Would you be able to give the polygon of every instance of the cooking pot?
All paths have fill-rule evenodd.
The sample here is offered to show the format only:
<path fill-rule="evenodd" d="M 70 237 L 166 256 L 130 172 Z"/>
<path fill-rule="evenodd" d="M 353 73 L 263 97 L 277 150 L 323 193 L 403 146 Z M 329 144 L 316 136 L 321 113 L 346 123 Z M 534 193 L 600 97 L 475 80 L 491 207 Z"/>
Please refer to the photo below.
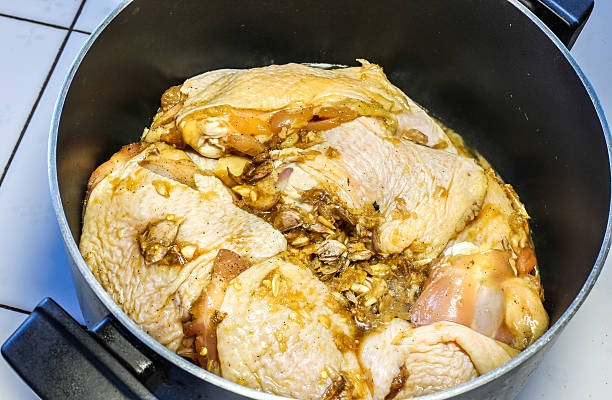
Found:
<path fill-rule="evenodd" d="M 49 171 L 52 199 L 70 263 L 79 300 L 87 328 L 79 325 L 50 299 L 45 299 L 1 349 L 5 358 L 40 397 L 54 399 L 178 398 L 271 399 L 278 397 L 241 386 L 205 371 L 173 353 L 151 338 L 123 313 L 92 275 L 78 250 L 86 182 L 92 170 L 123 145 L 138 140 L 144 126 L 149 124 L 163 90 L 203 71 L 232 67 L 244 68 L 290 62 L 355 64 L 355 58 L 365 58 L 384 67 L 389 79 L 441 121 L 461 133 L 469 145 L 479 150 L 518 192 L 532 218 L 531 225 L 546 295 L 545 306 L 550 315 L 551 327 L 541 338 L 506 364 L 474 380 L 422 399 L 513 399 L 593 287 L 610 247 L 610 133 L 595 93 L 568 51 L 593 8 L 593 0 L 449 0 L 319 1 L 311 0 L 209 1 L 136 0 L 120 6 L 95 31 L 73 64 L 58 101 L 50 134 Z"/>

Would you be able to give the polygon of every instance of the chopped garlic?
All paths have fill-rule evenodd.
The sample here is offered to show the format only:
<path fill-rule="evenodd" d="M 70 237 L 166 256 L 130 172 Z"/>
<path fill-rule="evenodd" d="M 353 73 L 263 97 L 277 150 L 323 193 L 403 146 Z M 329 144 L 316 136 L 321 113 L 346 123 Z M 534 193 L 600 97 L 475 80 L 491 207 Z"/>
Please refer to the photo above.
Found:
<path fill-rule="evenodd" d="M 365 301 L 365 306 L 368 307 L 369 307 L 376 303 L 376 298 L 370 296 L 366 302 Z"/>
<path fill-rule="evenodd" d="M 197 248 L 193 245 L 188 245 L 181 248 L 181 254 L 188 260 L 190 260 L 194 255 Z"/>
<path fill-rule="evenodd" d="M 280 289 L 280 276 L 279 274 L 275 274 L 272 280 L 272 293 L 274 297 L 277 297 L 279 293 Z"/>
<path fill-rule="evenodd" d="M 366 286 L 362 284 L 357 283 L 353 283 L 352 285 L 351 283 L 351 290 L 357 293 L 362 294 L 368 292 L 370 289 Z"/>
<path fill-rule="evenodd" d="M 337 229 L 336 228 L 331 222 L 322 216 L 318 215 L 317 219 L 320 223 L 333 230 Z"/>

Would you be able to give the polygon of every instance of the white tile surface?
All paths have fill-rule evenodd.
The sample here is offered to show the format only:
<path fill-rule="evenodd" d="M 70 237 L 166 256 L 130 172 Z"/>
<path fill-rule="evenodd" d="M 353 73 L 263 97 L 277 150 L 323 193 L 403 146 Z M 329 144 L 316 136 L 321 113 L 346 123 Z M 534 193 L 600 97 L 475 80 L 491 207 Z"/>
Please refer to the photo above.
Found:
<path fill-rule="evenodd" d="M 30 309 L 44 296 L 52 296 L 71 313 L 81 319 L 59 234 L 49 199 L 46 176 L 46 141 L 51 112 L 61 81 L 72 58 L 85 38 L 83 35 L 73 34 L 25 137 L 5 182 L 0 189 L 0 227 L 16 227 L 7 234 L 7 229 L 0 229 L 0 241 L 4 249 L 9 249 L 0 272 L 0 302 Z M 612 258 L 610 258 L 596 286 L 585 304 L 576 315 L 519 396 L 518 400 L 545 399 L 612 399 L 612 345 L 609 337 L 612 333 L 612 319 L 608 317 L 612 296 Z M 598 93 L 602 104 L 608 115 L 612 119 L 612 27 L 609 23 L 612 18 L 612 0 L 597 0 L 594 13 L 576 44 L 573 52 Z M 118 4 L 120 0 L 87 0 L 76 29 L 93 30 L 106 14 Z M 2 360 L 0 364 L 0 384 L 3 400 L 36 398 Z M 0 36 L 5 40 L 9 34 L 15 39 L 0 41 L 0 50 L 4 50 L 16 40 L 33 43 L 48 40 L 49 31 L 39 31 L 38 39 L 26 35 L 17 40 L 16 26 L 4 29 L 0 17 Z M 36 79 L 39 62 L 24 64 L 14 61 L 13 79 L 28 83 Z M 0 342 L 24 320 L 22 315 L 0 310 Z M 1 116 L 22 112 L 25 106 L 16 107 L 13 113 L 6 112 L 0 99 L 0 127 L 8 126 Z M 0 76 L 5 76 L 3 61 L 0 65 Z M 29 54 L 39 56 L 41 51 L 33 50 Z M 44 43 L 35 49 L 46 50 Z M 10 6 L 18 10 L 20 2 Z M 20 285 L 6 285 L 18 281 Z M 0 147 L 0 162 L 3 151 Z"/>
<path fill-rule="evenodd" d="M 0 398 L 7 400 L 20 400 L 39 399 L 12 369 L 3 358 L 0 358 L 0 385 L 1 391 Z M 7 338 L 17 329 L 26 318 L 26 315 L 0 308 L 0 344 L 4 343 Z"/>
<path fill-rule="evenodd" d="M 0 17 L 0 54 L 3 55 L 0 62 L 0 79 L 2 90 L 0 98 L 0 136 L 3 144 L 0 148 L 0 172 L 4 169 L 11 152 L 54 59 L 62 41 L 66 35 L 66 31 L 4 17 Z"/>
<path fill-rule="evenodd" d="M 612 291 L 612 258 L 608 258 L 602 274 L 595 287 L 583 306 L 574 317 L 528 382 L 517 400 L 546 399 L 595 399 L 608 400 L 612 398 L 612 322 L 610 318 L 610 295 Z"/>
<path fill-rule="evenodd" d="M 612 17 L 612 1 L 608 0 L 596 0 L 594 10 L 582 33 L 579 37 L 572 51 L 573 55 L 578 61 L 597 93 L 604 109 L 607 113 L 608 120 L 612 119 L 612 27 L 611 23 Z"/>
<path fill-rule="evenodd" d="M 87 0 L 74 28 L 77 29 L 92 32 L 106 16 L 120 4 L 124 0 Z"/>
<path fill-rule="evenodd" d="M 0 13 L 6 14 L 29 19 L 48 23 L 65 27 L 69 27 L 80 5 L 81 0 L 24 0 L 18 1 L 2 0 L 0 3 Z"/>
<path fill-rule="evenodd" d="M 3 264 L 0 270 L 0 303 L 30 310 L 42 299 L 48 296 L 52 297 L 70 313 L 78 319 L 82 319 L 78 305 L 61 238 L 51 203 L 48 186 L 47 169 L 47 146 L 49 127 L 55 102 L 63 80 L 75 56 L 88 36 L 78 33 L 72 33 L 46 90 L 27 130 L 0 190 L 0 226 L 5 227 L 0 232 L 0 241 L 3 251 Z"/>

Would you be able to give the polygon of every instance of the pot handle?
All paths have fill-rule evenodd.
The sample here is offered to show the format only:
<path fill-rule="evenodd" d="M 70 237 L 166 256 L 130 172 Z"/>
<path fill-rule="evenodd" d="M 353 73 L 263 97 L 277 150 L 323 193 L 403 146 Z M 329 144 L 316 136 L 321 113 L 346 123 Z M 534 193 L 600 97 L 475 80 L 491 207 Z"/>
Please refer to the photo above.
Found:
<path fill-rule="evenodd" d="M 570 50 L 590 15 L 594 5 L 594 0 L 519 0 L 526 6 L 546 24 Z"/>
<path fill-rule="evenodd" d="M 52 299 L 46 298 L 41 302 L 24 322 L 3 345 L 1 350 L 2 354 L 11 366 L 39 397 L 47 399 L 156 399 L 151 391 L 163 381 L 163 373 L 156 367 L 154 362 L 140 350 L 134 339 L 128 339 L 129 335 L 112 317 L 107 317 L 91 331 L 79 324 Z"/>

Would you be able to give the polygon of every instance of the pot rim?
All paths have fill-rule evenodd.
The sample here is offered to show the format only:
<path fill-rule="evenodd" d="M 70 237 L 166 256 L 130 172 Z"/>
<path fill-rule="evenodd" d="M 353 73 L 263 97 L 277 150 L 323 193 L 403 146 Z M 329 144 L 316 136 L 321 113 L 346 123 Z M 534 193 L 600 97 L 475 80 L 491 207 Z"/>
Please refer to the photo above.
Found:
<path fill-rule="evenodd" d="M 114 9 L 98 26 L 81 49 L 64 80 L 55 107 L 51 124 L 48 148 L 48 176 L 53 206 L 66 249 L 82 276 L 92 290 L 117 320 L 142 342 L 166 360 L 194 376 L 224 389 L 249 398 L 263 400 L 288 399 L 288 398 L 246 387 L 211 373 L 191 363 L 168 349 L 149 335 L 125 314 L 96 279 L 82 257 L 75 239 L 71 233 L 61 200 L 57 175 L 57 140 L 61 115 L 68 91 L 78 68 L 93 44 L 103 31 L 133 0 L 125 0 Z M 556 323 L 551 326 L 540 338 L 514 358 L 491 371 L 477 378 L 448 389 L 416 398 L 420 400 L 443 400 L 468 392 L 500 377 L 517 367 L 533 356 L 550 342 L 554 341 L 583 303 L 594 285 L 603 268 L 610 247 L 612 235 L 612 195 L 611 204 L 608 214 L 606 229 L 600 250 L 589 276 L 578 294 Z M 602 127 L 607 149 L 611 175 L 612 177 L 612 139 L 607 121 L 597 95 L 581 68 L 565 46 L 545 24 L 518 0 L 506 0 L 517 8 L 546 34 L 573 68 L 583 84 L 594 106 Z"/>

